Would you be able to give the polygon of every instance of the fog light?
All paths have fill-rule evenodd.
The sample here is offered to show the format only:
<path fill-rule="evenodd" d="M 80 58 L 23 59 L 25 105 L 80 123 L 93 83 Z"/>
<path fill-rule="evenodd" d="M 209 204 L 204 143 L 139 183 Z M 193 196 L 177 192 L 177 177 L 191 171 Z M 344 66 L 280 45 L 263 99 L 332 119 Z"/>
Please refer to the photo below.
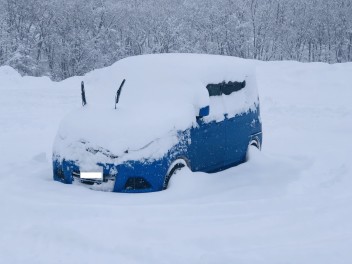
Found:
<path fill-rule="evenodd" d="M 127 190 L 138 190 L 151 188 L 151 186 L 149 182 L 143 178 L 141 177 L 131 177 L 126 181 L 125 188 Z"/>

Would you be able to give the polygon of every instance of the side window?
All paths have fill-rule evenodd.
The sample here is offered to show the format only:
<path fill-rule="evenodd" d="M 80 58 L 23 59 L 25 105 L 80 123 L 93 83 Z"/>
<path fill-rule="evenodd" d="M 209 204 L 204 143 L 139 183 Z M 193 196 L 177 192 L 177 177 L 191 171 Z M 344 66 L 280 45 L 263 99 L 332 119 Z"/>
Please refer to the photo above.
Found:
<path fill-rule="evenodd" d="M 216 84 L 208 84 L 206 87 L 209 93 L 209 96 L 218 96 L 223 94 L 228 95 L 229 95 L 234 92 L 236 92 L 242 89 L 246 86 L 246 81 L 240 82 L 233 82 L 229 81 L 231 82 L 224 82 Z"/>

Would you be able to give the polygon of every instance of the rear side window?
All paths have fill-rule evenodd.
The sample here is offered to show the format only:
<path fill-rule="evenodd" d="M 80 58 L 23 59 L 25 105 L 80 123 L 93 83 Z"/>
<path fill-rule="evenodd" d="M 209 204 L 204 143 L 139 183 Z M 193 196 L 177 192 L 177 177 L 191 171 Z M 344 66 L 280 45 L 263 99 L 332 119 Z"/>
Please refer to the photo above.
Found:
<path fill-rule="evenodd" d="M 234 92 L 236 92 L 242 89 L 246 86 L 246 81 L 240 82 L 233 82 L 229 81 L 231 82 L 224 82 L 216 84 L 208 84 L 206 87 L 209 93 L 209 96 L 218 96 L 223 94 L 228 95 L 229 95 Z"/>

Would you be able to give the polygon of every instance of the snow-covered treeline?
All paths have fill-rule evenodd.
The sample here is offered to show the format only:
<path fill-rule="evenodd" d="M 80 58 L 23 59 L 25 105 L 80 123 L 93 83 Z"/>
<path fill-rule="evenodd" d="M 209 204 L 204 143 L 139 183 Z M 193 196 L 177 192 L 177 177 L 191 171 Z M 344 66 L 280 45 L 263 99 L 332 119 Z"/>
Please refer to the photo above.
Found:
<path fill-rule="evenodd" d="M 186 52 L 221 54 L 264 60 L 287 60 L 337 62 L 352 61 L 352 0 L 176 0 L 0 0 L 0 65 L 10 65 L 26 75 L 47 75 L 56 80 L 60 80 L 75 75 L 81 75 L 93 69 L 109 65 L 121 58 L 128 56 L 149 53 Z"/>

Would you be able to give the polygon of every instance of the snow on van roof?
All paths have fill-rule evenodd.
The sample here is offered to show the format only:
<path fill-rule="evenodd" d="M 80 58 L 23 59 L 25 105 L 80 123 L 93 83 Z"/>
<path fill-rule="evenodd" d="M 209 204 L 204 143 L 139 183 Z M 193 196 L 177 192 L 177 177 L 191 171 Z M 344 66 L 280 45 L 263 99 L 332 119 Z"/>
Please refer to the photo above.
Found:
<path fill-rule="evenodd" d="M 221 120 L 225 111 L 231 116 L 256 108 L 258 101 L 255 79 L 250 61 L 233 57 L 210 55 L 182 54 L 160 54 L 156 55 L 145 55 L 126 58 L 121 60 L 109 67 L 93 71 L 79 79 L 85 82 L 87 105 L 73 112 L 62 121 L 57 137 L 68 144 L 82 140 L 90 142 L 107 149 L 118 155 L 128 149 L 137 149 L 154 140 L 172 134 L 177 130 L 184 130 L 196 124 L 196 117 L 201 107 L 210 106 L 210 115 L 204 119 L 208 122 Z M 242 82 L 246 80 L 246 88 L 231 95 L 210 98 L 206 85 L 234 81 Z M 115 111 L 114 106 L 115 94 L 124 78 L 126 82 L 122 90 L 120 100 Z M 175 139 L 165 144 L 165 148 L 154 150 L 154 157 L 163 155 L 172 144 L 176 143 Z M 80 85 L 78 78 L 74 77 L 66 82 L 71 83 L 77 82 L 74 87 L 79 91 Z M 56 146 L 58 152 L 64 151 L 62 147 Z"/>

